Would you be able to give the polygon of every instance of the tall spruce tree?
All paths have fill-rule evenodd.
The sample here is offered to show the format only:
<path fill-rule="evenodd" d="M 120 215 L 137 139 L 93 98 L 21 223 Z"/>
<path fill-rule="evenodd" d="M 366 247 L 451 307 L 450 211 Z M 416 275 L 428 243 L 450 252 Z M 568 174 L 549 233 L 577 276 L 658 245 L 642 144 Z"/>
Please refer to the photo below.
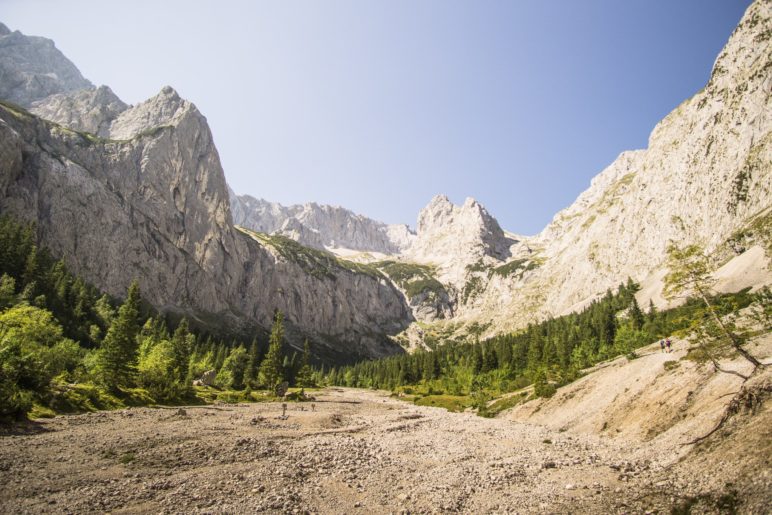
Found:
<path fill-rule="evenodd" d="M 630 318 L 633 328 L 637 330 L 641 330 L 645 322 L 645 318 L 643 313 L 634 295 L 631 299 L 631 304 L 629 310 L 629 314 Z"/>
<path fill-rule="evenodd" d="M 117 315 L 110 326 L 98 352 L 96 363 L 98 379 L 104 385 L 112 390 L 132 384 L 136 364 L 138 347 L 136 338 L 140 328 L 139 320 L 140 294 L 138 282 L 134 280 L 129 288 L 126 300 L 118 311 Z"/>
<path fill-rule="evenodd" d="M 313 370 L 310 363 L 310 344 L 307 338 L 304 343 L 304 349 L 301 361 L 301 365 L 296 377 L 297 385 L 303 388 L 313 387 Z"/>
<path fill-rule="evenodd" d="M 260 366 L 260 375 L 262 383 L 269 389 L 273 390 L 282 382 L 284 375 L 283 367 L 282 344 L 284 335 L 283 324 L 283 316 L 281 312 L 277 312 L 274 321 L 271 332 L 268 351 L 263 361 Z"/>
<path fill-rule="evenodd" d="M 245 382 L 249 385 L 257 380 L 260 362 L 260 351 L 256 337 L 252 341 L 249 352 L 249 359 L 247 369 L 245 376 Z"/>
<path fill-rule="evenodd" d="M 189 331 L 189 326 L 187 318 L 183 318 L 174 333 L 171 341 L 173 356 L 173 369 L 176 380 L 184 385 L 188 383 L 190 357 L 192 350 L 192 343 Z"/>

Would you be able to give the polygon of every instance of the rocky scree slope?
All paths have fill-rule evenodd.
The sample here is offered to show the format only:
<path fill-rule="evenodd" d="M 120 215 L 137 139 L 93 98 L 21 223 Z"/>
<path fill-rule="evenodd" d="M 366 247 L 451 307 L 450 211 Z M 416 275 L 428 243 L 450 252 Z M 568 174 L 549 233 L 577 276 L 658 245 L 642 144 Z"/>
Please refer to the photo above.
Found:
<path fill-rule="evenodd" d="M 338 260 L 328 263 L 324 274 L 311 273 L 306 264 L 232 227 L 227 185 L 206 119 L 191 103 L 180 98 L 172 88 L 166 87 L 156 96 L 130 109 L 105 88 L 59 93 L 36 102 L 32 108 L 76 129 L 92 129 L 105 137 L 75 130 L 38 117 L 10 103 L 0 107 L 0 213 L 36 222 L 40 243 L 62 258 L 73 271 L 114 296 L 121 297 L 134 277 L 139 278 L 144 297 L 160 310 L 189 315 L 203 324 L 235 331 L 258 325 L 269 328 L 275 308 L 285 312 L 293 342 L 299 345 L 305 335 L 317 341 L 317 354 L 331 361 L 383 356 L 400 350 L 386 336 L 401 331 L 412 316 L 400 293 L 383 277 L 358 273 Z"/>

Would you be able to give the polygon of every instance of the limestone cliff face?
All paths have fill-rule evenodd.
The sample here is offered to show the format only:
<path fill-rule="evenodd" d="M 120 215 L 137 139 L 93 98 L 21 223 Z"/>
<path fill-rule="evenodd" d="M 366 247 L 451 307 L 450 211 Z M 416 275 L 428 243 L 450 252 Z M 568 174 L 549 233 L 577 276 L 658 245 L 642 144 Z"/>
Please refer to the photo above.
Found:
<path fill-rule="evenodd" d="M 417 231 L 418 237 L 409 250 L 408 254 L 417 260 L 445 264 L 460 261 L 466 263 L 472 262 L 486 255 L 500 260 L 505 259 L 510 255 L 510 246 L 516 242 L 507 236 L 496 221 L 480 203 L 468 197 L 462 206 L 454 206 L 445 195 L 438 195 L 419 213 Z"/>
<path fill-rule="evenodd" d="M 238 196 L 231 191 L 231 203 L 235 223 L 256 231 L 272 234 L 277 233 L 291 238 L 304 245 L 319 249 L 325 249 L 393 254 L 402 253 L 416 237 L 406 225 L 388 225 L 354 213 L 344 208 L 313 203 L 301 205 L 285 206 L 246 195 Z"/>
<path fill-rule="evenodd" d="M 385 337 L 404 328 L 411 314 L 399 292 L 384 277 L 358 274 L 334 260 L 323 275 L 314 274 L 298 260 L 290 259 L 233 228 L 227 186 L 206 120 L 191 103 L 181 99 L 171 88 L 165 88 L 159 95 L 140 105 L 123 111 L 110 124 L 108 140 L 70 130 L 9 106 L 0 106 L 0 195 L 0 212 L 37 222 L 40 241 L 65 260 L 72 270 L 111 294 L 121 297 L 132 279 L 139 278 L 144 297 L 160 309 L 188 314 L 212 325 L 226 325 L 230 330 L 256 323 L 268 327 L 275 308 L 284 311 L 295 335 L 309 335 L 323 345 L 319 352 L 333 359 L 382 356 L 399 350 Z"/>
<path fill-rule="evenodd" d="M 70 92 L 54 94 L 32 103 L 30 111 L 40 117 L 60 124 L 75 130 L 90 133 L 102 138 L 110 138 L 110 124 L 129 107 L 123 102 L 106 85 L 95 89 L 82 89 Z"/>
<path fill-rule="evenodd" d="M 52 94 L 92 87 L 91 83 L 83 77 L 73 63 L 66 58 L 55 46 L 53 41 L 42 37 L 26 36 L 17 31 L 12 32 L 0 22 L 0 98 L 23 106 L 28 107 L 34 102 Z"/>
<path fill-rule="evenodd" d="M 619 158 L 593 180 L 589 189 L 580 195 L 573 205 L 558 213 L 544 231 L 530 242 L 536 252 L 537 266 L 524 278 L 491 285 L 482 296 L 478 312 L 488 317 L 492 313 L 509 313 L 509 320 L 521 322 L 530 317 L 563 313 L 631 277 L 642 282 L 652 275 L 660 274 L 669 241 L 703 243 L 709 251 L 721 250 L 733 233 L 768 215 L 772 204 L 772 135 L 770 94 L 772 87 L 772 3 L 759 1 L 752 4 L 716 61 L 710 80 L 704 89 L 680 105 L 653 129 L 647 149 L 622 153 Z"/>

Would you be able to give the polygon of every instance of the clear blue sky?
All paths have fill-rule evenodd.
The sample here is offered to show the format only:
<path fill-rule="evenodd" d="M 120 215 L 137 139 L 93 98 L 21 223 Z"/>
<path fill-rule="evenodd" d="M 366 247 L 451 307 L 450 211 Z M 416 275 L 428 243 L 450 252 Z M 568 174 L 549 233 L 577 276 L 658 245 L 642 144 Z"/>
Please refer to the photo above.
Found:
<path fill-rule="evenodd" d="M 325 1 L 194 1 L 0 0 L 0 21 L 27 34 L 49 36 L 94 84 L 108 84 L 124 100 L 133 104 L 157 93 L 167 83 L 194 102 L 209 120 L 229 184 L 238 192 L 285 203 L 313 201 L 343 206 L 379 220 L 414 225 L 418 211 L 437 193 L 445 193 L 456 203 L 471 195 L 483 203 L 508 231 L 538 233 L 558 210 L 568 205 L 622 150 L 645 147 L 649 132 L 662 117 L 706 84 L 714 60 L 750 2 L 746 0 L 456 1 L 443 0 Z"/>

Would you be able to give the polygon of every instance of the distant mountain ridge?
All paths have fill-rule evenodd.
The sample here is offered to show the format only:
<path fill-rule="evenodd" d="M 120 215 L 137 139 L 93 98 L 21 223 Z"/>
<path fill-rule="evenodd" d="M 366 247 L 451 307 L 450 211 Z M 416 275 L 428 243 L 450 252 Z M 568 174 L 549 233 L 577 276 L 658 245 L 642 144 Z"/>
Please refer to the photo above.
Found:
<path fill-rule="evenodd" d="M 344 249 L 362 252 L 374 252 L 384 254 L 399 254 L 409 247 L 416 235 L 405 225 L 388 225 L 354 213 L 341 207 L 309 203 L 301 205 L 286 206 L 247 195 L 236 195 L 231 189 L 230 200 L 234 223 L 256 231 L 272 234 L 277 233 L 291 238 L 304 245 L 319 249 Z"/>

